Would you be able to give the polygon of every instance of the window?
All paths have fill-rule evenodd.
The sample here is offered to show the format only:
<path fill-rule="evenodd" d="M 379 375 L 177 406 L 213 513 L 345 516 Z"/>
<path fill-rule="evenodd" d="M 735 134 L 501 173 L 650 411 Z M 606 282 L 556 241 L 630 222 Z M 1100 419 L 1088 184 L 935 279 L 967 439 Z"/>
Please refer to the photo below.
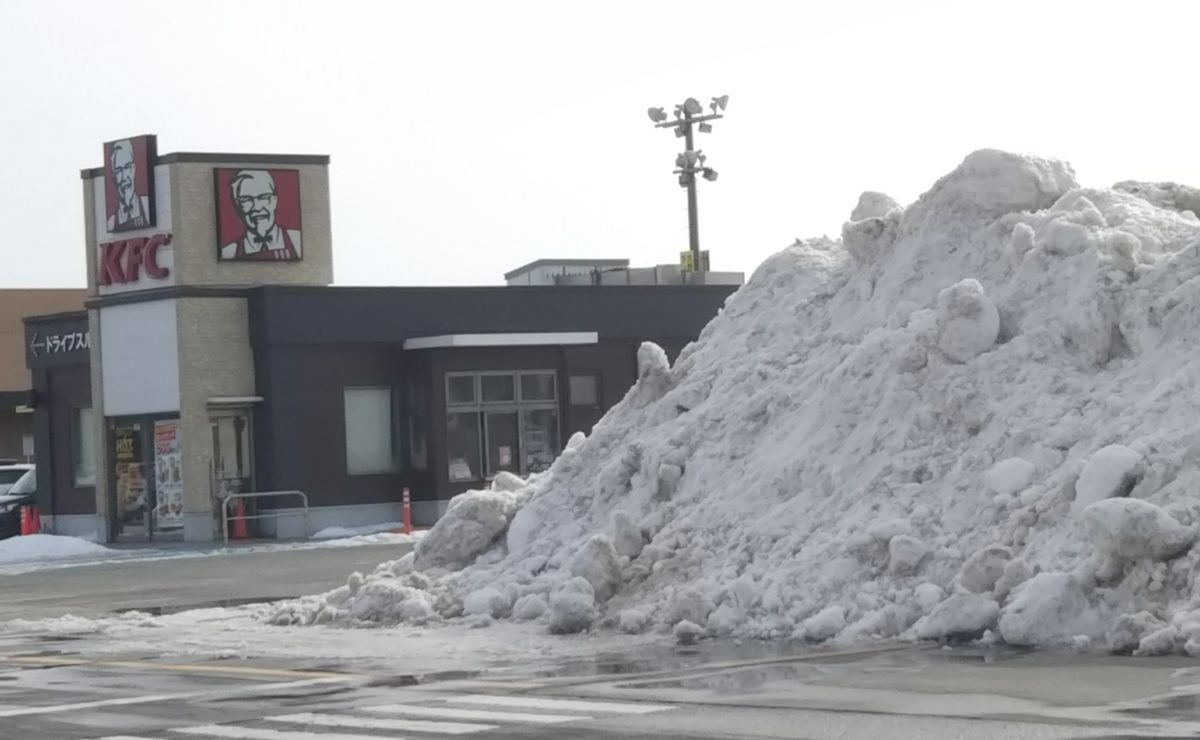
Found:
<path fill-rule="evenodd" d="M 408 421 L 408 446 L 409 456 L 408 463 L 414 470 L 425 471 L 428 467 L 427 422 L 428 421 L 426 384 L 427 379 L 418 377 L 409 379 L 406 414 Z"/>
<path fill-rule="evenodd" d="M 449 469 L 449 479 L 453 482 L 477 480 L 481 478 L 480 431 L 478 413 L 450 413 L 447 417 L 447 442 Z"/>
<path fill-rule="evenodd" d="M 472 375 L 463 375 L 451 375 L 447 377 L 447 401 L 449 405 L 474 404 L 476 400 L 475 387 L 476 376 Z"/>
<path fill-rule="evenodd" d="M 387 388 L 346 388 L 344 393 L 347 473 L 351 475 L 365 475 L 398 472 L 400 467 L 396 441 L 396 407 L 392 390 Z"/>
<path fill-rule="evenodd" d="M 526 373 L 521 375 L 521 395 L 523 401 L 552 401 L 556 399 L 555 386 L 555 373 Z"/>
<path fill-rule="evenodd" d="M 78 487 L 95 486 L 96 454 L 96 438 L 94 432 L 94 414 L 92 408 L 78 408 L 72 410 L 72 457 L 74 485 Z"/>
<path fill-rule="evenodd" d="M 516 400 L 516 394 L 514 378 L 510 373 L 503 375 L 484 375 L 480 377 L 482 399 L 483 403 L 499 403 L 506 402 L 511 403 Z"/>
<path fill-rule="evenodd" d="M 527 474 L 548 468 L 560 451 L 558 421 L 557 376 L 554 371 L 454 373 L 446 375 L 448 474 L 452 482 L 478 481 L 504 471 Z"/>
<path fill-rule="evenodd" d="M 569 378 L 569 386 L 570 402 L 572 406 L 581 406 L 592 407 L 599 406 L 597 378 L 593 375 L 574 375 Z"/>

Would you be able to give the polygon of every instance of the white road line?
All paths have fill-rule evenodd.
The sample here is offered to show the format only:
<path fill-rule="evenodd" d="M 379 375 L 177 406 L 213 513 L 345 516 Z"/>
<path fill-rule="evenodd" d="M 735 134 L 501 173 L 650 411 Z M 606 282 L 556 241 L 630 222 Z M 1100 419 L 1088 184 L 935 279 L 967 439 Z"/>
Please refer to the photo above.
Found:
<path fill-rule="evenodd" d="M 275 691 L 327 683 L 347 681 L 352 680 L 352 676 L 347 675 L 270 684 L 252 684 L 231 689 L 227 688 L 214 690 L 168 694 L 112 698 L 92 701 L 56 705 L 23 707 L 12 709 L 0 709 L 0 718 L 71 712 L 106 707 L 121 706 L 236 694 L 252 698 L 255 693 Z"/>
<path fill-rule="evenodd" d="M 610 713 L 619 714 L 646 714 L 674 709 L 674 705 L 655 704 L 635 702 L 628 703 L 598 702 L 564 699 L 503 695 L 479 695 L 453 695 L 446 697 L 445 701 L 452 703 L 462 703 L 474 705 L 535 709 L 553 711 Z"/>
<path fill-rule="evenodd" d="M 214 725 L 172 729 L 171 733 L 176 733 L 231 740 L 403 740 L 399 738 L 382 738 L 378 735 L 338 734 L 282 731 Z"/>
<path fill-rule="evenodd" d="M 415 720 L 363 718 L 340 715 L 308 713 L 294 714 L 261 718 L 268 722 L 351 729 L 405 731 L 452 735 L 465 735 L 498 729 L 496 725 L 469 723 L 439 722 Z"/>
<path fill-rule="evenodd" d="M 516 712 L 508 712 L 448 707 L 419 706 L 408 704 L 393 704 L 362 708 L 367 712 L 418 718 L 497 722 L 501 723 L 550 724 L 585 720 L 591 718 L 581 715 L 539 714 Z"/>

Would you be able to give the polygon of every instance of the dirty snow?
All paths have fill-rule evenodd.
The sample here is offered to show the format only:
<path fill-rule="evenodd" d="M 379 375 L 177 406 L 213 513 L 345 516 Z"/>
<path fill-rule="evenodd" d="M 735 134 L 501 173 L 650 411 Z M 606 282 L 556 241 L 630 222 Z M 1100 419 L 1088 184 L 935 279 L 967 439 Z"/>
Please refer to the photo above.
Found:
<path fill-rule="evenodd" d="M 13 537 L 0 541 L 0 564 L 34 561 L 50 561 L 111 554 L 111 550 L 103 546 L 82 538 L 44 534 Z"/>
<path fill-rule="evenodd" d="M 692 639 L 720 635 L 844 642 L 983 634 L 1015 644 L 1105 646 L 1110 638 L 1145 654 L 1200 650 L 1200 548 L 1195 547 L 1200 485 L 1200 364 L 1200 228 L 1193 189 L 1169 184 L 1123 183 L 1113 188 L 1082 188 L 1064 162 L 986 150 L 974 153 L 906 208 L 878 193 L 863 195 L 839 239 L 803 240 L 769 258 L 672 366 L 662 349 L 647 343 L 638 353 L 638 382 L 584 440 L 578 434 L 550 470 L 530 481 L 512 481 L 458 497 L 409 562 L 426 580 L 413 588 L 436 620 L 461 618 L 467 597 L 486 587 L 516 601 L 535 594 L 548 606 L 533 623 L 553 632 L 616 629 Z M 363 624 L 355 603 L 372 595 L 365 585 L 353 595 L 340 590 L 280 608 L 303 622 L 316 612 L 341 625 Z M 386 564 L 365 580 L 394 581 L 414 575 Z"/>

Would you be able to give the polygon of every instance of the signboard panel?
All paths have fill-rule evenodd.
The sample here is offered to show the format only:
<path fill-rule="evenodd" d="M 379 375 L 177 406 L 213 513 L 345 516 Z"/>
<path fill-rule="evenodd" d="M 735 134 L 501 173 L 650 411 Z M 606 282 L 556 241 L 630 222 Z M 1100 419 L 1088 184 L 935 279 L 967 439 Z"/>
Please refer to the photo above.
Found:
<path fill-rule="evenodd" d="M 110 142 L 104 144 L 104 214 L 107 233 L 111 234 L 150 229 L 156 226 L 156 195 L 152 180 L 157 151 L 156 137 L 152 135 L 142 135 Z"/>
<path fill-rule="evenodd" d="M 299 170 L 249 168 L 241 169 L 217 168 L 214 172 L 215 199 L 217 212 L 218 259 L 222 261 L 299 261 L 303 259 Z"/>
<path fill-rule="evenodd" d="M 182 528 L 183 524 L 182 456 L 181 452 L 178 420 L 161 420 L 155 422 L 154 427 L 156 499 L 155 514 L 155 528 L 160 531 Z"/>

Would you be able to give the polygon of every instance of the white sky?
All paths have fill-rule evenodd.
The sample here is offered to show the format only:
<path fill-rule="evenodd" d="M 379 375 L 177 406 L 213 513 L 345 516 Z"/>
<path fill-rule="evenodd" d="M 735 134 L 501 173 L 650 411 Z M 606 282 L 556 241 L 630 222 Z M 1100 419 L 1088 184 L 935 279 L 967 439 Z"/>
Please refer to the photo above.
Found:
<path fill-rule="evenodd" d="M 335 273 L 339 284 L 495 284 L 507 270 L 539 257 L 629 257 L 637 264 L 672 262 L 687 244 L 685 197 L 670 171 L 680 146 L 669 132 L 652 129 L 645 108 L 728 93 L 728 117 L 700 141 L 721 179 L 700 185 L 701 246 L 712 251 L 714 269 L 752 270 L 763 258 L 800 236 L 837 233 L 861 191 L 875 188 L 908 203 L 975 148 L 996 147 L 1068 159 L 1085 185 L 1104 186 L 1121 179 L 1176 180 L 1200 186 L 1200 138 L 1197 127 L 1199 2 L 733 2 L 348 2 L 37 2 L 5 4 L 0 13 L 0 129 L 8 162 L 0 182 L 0 287 L 72 286 L 85 283 L 80 168 L 102 165 L 101 142 L 136 133 L 158 133 L 160 151 L 242 151 L 331 154 Z"/>

